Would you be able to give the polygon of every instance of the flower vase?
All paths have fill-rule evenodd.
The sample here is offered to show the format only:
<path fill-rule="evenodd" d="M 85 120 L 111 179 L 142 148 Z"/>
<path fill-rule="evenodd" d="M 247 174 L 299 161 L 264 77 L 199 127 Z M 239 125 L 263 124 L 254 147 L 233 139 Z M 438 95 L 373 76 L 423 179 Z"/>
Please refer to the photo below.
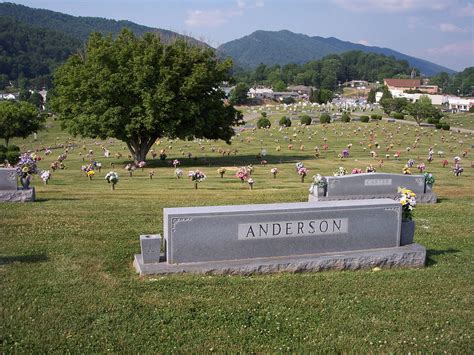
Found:
<path fill-rule="evenodd" d="M 276 179 L 276 177 L 277 173 L 273 173 L 273 178 Z"/>
<path fill-rule="evenodd" d="M 27 175 L 23 177 L 22 175 L 20 178 L 20 182 L 24 190 L 28 190 L 29 188 L 31 177 L 31 175 Z"/>
<path fill-rule="evenodd" d="M 400 246 L 411 244 L 412 244 L 414 239 L 415 225 L 415 221 L 411 220 L 403 220 L 401 226 L 401 233 Z"/>
<path fill-rule="evenodd" d="M 253 190 L 253 184 L 249 184 L 250 190 Z"/>
<path fill-rule="evenodd" d="M 111 185 L 111 189 L 114 190 L 115 190 L 115 183 L 112 183 Z"/>
<path fill-rule="evenodd" d="M 194 188 L 197 189 L 198 189 L 198 184 L 196 181 L 194 184 Z"/>
<path fill-rule="evenodd" d="M 225 173 L 220 173 L 221 180 L 222 178 L 223 180 L 224 174 Z"/>
<path fill-rule="evenodd" d="M 304 183 L 305 176 L 303 175 L 301 175 L 301 182 Z"/>

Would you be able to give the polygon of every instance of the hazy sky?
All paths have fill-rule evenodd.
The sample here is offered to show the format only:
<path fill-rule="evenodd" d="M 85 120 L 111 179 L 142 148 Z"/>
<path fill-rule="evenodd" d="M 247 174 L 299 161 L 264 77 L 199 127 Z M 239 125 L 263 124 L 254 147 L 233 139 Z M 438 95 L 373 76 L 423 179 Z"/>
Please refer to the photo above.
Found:
<path fill-rule="evenodd" d="M 225 42 L 247 35 L 256 30 L 279 30 L 284 29 L 313 36 L 332 37 L 348 41 L 394 49 L 403 53 L 421 58 L 458 70 L 474 65 L 474 2 L 467 0 L 174 0 L 13 0 L 13 2 L 36 8 L 43 8 L 78 16 L 95 16 L 116 19 L 124 19 L 148 26 L 168 29 L 204 40 L 214 47 Z"/>

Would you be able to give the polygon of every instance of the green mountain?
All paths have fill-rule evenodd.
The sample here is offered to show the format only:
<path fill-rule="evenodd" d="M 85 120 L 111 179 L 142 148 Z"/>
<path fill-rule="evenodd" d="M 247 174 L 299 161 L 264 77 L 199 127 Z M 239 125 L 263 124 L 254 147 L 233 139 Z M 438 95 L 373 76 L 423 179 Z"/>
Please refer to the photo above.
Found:
<path fill-rule="evenodd" d="M 33 28 L 8 17 L 0 17 L 0 74 L 3 86 L 7 85 L 9 80 L 19 80 L 23 82 L 18 86 L 24 86 L 29 79 L 31 85 L 40 88 L 44 86 L 50 87 L 51 73 L 82 45 L 81 41 L 77 39 L 60 32 L 47 29 Z"/>
<path fill-rule="evenodd" d="M 110 33 L 114 35 L 118 34 L 122 29 L 127 28 L 133 31 L 135 35 L 140 36 L 146 32 L 153 32 L 159 35 L 163 41 L 169 41 L 178 37 L 186 39 L 195 44 L 204 45 L 203 43 L 193 38 L 181 35 L 172 31 L 144 26 L 128 21 L 120 21 L 96 17 L 78 17 L 44 9 L 36 9 L 21 5 L 10 3 L 0 3 L 0 16 L 10 17 L 34 27 L 45 28 L 61 32 L 85 42 L 91 32 L 100 32 L 106 34 Z"/>
<path fill-rule="evenodd" d="M 417 68 L 423 74 L 429 76 L 434 75 L 440 72 L 455 73 L 451 69 L 417 58 L 409 56 L 387 48 L 368 46 L 340 40 L 332 37 L 326 38 L 316 36 L 312 37 L 302 34 L 298 34 L 285 30 L 280 31 L 257 31 L 247 36 L 225 43 L 218 47 L 218 50 L 222 55 L 230 57 L 239 65 L 243 67 L 253 68 L 262 63 L 269 65 L 277 64 L 282 65 L 293 63 L 298 64 L 302 64 L 312 60 L 319 59 L 330 54 L 336 54 L 356 50 L 392 56 L 398 60 L 406 60 L 410 66 Z"/>
<path fill-rule="evenodd" d="M 207 45 L 190 37 L 184 36 L 171 31 L 143 26 L 129 21 L 119 21 L 94 17 L 78 17 L 43 9 L 36 9 L 11 3 L 0 3 L 0 89 L 4 88 L 10 80 L 16 81 L 18 86 L 22 87 L 31 86 L 38 88 L 51 86 L 51 77 L 54 69 L 63 63 L 73 53 L 81 48 L 91 32 L 98 32 L 115 35 L 125 28 L 132 30 L 138 37 L 147 32 L 156 33 L 165 43 L 178 38 L 183 38 L 193 44 L 207 46 Z"/>

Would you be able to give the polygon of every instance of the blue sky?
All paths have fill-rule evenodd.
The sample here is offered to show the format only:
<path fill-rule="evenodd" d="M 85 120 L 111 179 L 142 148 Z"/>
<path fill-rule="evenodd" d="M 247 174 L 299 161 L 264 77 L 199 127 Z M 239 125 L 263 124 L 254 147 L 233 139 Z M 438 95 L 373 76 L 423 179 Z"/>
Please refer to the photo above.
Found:
<path fill-rule="evenodd" d="M 15 2 L 37 8 L 44 8 L 79 16 L 95 16 L 116 19 L 124 19 L 148 26 L 168 29 L 204 40 L 213 46 L 247 35 L 256 30 L 279 30 L 284 29 L 313 36 L 331 37 L 363 44 L 386 47 L 458 70 L 474 65 L 474 2 L 466 0 L 173 0 L 11 0 Z"/>

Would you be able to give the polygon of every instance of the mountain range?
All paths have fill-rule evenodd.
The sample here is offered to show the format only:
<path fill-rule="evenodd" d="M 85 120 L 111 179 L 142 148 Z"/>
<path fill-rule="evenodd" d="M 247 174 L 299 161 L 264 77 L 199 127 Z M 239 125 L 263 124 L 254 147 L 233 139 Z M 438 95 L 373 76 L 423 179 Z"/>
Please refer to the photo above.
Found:
<path fill-rule="evenodd" d="M 450 74 L 456 72 L 450 69 L 425 60 L 409 56 L 391 49 L 364 45 L 340 40 L 333 37 L 325 38 L 317 36 L 312 37 L 307 35 L 294 33 L 288 30 L 274 31 L 266 31 L 258 30 L 249 35 L 223 44 L 216 49 L 224 56 L 231 57 L 235 63 L 243 67 L 254 68 L 261 63 L 268 65 L 272 65 L 276 64 L 283 65 L 291 63 L 302 64 L 312 60 L 316 60 L 330 54 L 336 54 L 354 50 L 392 56 L 399 60 L 406 60 L 410 66 L 419 69 L 421 73 L 427 76 L 431 76 L 441 72 L 446 72 Z"/>
<path fill-rule="evenodd" d="M 148 32 L 157 33 L 166 43 L 176 38 L 183 38 L 192 44 L 206 46 L 206 44 L 191 37 L 185 36 L 169 30 L 149 27 L 123 20 L 119 21 L 96 17 L 79 17 L 43 9 L 36 9 L 12 3 L 0 3 L 0 82 L 25 78 L 30 80 L 42 78 L 36 85 L 42 86 L 50 82 L 51 74 L 58 65 L 62 64 L 69 55 L 80 49 L 92 31 L 115 35 L 125 28 L 129 28 L 138 36 Z M 330 54 L 336 54 L 356 50 L 392 56 L 399 60 L 406 60 L 410 66 L 419 69 L 424 75 L 431 76 L 440 72 L 455 73 L 451 69 L 386 48 L 374 47 L 343 41 L 333 37 L 327 38 L 294 33 L 287 30 L 280 31 L 257 31 L 247 36 L 226 43 L 216 48 L 219 55 L 232 58 L 235 64 L 243 68 L 254 68 L 261 63 L 270 65 L 275 64 L 284 65 L 290 63 L 300 64 L 319 59 Z"/>

